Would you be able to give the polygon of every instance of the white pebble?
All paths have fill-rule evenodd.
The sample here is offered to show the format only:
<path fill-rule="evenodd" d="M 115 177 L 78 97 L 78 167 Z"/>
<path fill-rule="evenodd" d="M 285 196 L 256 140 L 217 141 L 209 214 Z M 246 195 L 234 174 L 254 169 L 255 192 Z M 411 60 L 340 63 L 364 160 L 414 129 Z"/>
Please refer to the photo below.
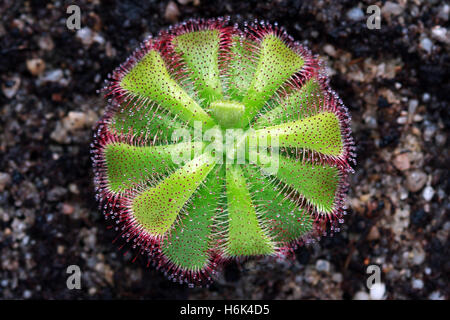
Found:
<path fill-rule="evenodd" d="M 334 273 L 332 276 L 332 280 L 337 283 L 341 283 L 343 280 L 343 275 L 340 273 Z"/>
<path fill-rule="evenodd" d="M 363 20 L 365 16 L 364 15 L 363 11 L 358 7 L 355 7 L 351 9 L 347 12 L 347 18 L 351 19 L 349 20 L 358 21 Z"/>
<path fill-rule="evenodd" d="M 336 55 L 336 51 L 334 47 L 330 44 L 326 44 L 323 48 L 324 52 L 328 55 L 332 57 L 335 57 Z"/>
<path fill-rule="evenodd" d="M 395 16 L 400 15 L 403 11 L 403 7 L 396 3 L 395 2 L 387 1 L 382 8 L 382 14 L 386 16 L 394 15 Z"/>
<path fill-rule="evenodd" d="M 413 114 L 415 113 L 418 106 L 418 100 L 414 99 L 413 99 L 409 101 L 408 108 L 408 113 Z"/>
<path fill-rule="evenodd" d="M 318 271 L 322 271 L 329 272 L 330 270 L 330 262 L 326 260 L 325 260 L 320 259 L 316 261 L 316 270 Z"/>
<path fill-rule="evenodd" d="M 438 291 L 436 291 L 432 292 L 429 296 L 429 299 L 432 300 L 445 300 L 445 296 L 443 295 Z"/>
<path fill-rule="evenodd" d="M 23 293 L 23 297 L 24 299 L 28 299 L 31 298 L 32 294 L 33 293 L 29 290 L 25 290 Z"/>
<path fill-rule="evenodd" d="M 432 30 L 432 38 L 437 40 L 441 42 L 449 42 L 449 40 L 447 34 L 447 29 L 443 27 L 439 26 L 435 26 Z"/>
<path fill-rule="evenodd" d="M 407 117 L 403 116 L 397 118 L 397 123 L 400 124 L 406 124 L 407 122 Z"/>
<path fill-rule="evenodd" d="M 60 81 L 63 77 L 64 75 L 62 70 L 60 69 L 54 69 L 56 70 L 51 70 L 45 73 L 41 80 L 43 81 L 50 82 L 56 82 Z"/>
<path fill-rule="evenodd" d="M 385 294 L 386 288 L 384 283 L 374 283 L 370 289 L 370 298 L 373 300 L 381 300 L 385 298 Z"/>
<path fill-rule="evenodd" d="M 420 42 L 420 47 L 428 53 L 431 53 L 433 45 L 431 40 L 428 38 L 423 38 Z"/>
<path fill-rule="evenodd" d="M 413 279 L 412 282 L 412 287 L 415 289 L 423 289 L 424 285 L 423 281 L 420 279 Z"/>
<path fill-rule="evenodd" d="M 363 291 L 359 291 L 354 295 L 353 300 L 370 300 L 370 298 L 369 294 Z"/>
<path fill-rule="evenodd" d="M 413 256 L 412 260 L 415 265 L 420 265 L 425 261 L 426 255 L 425 251 L 421 249 L 413 249 L 412 253 L 413 255 Z"/>
<path fill-rule="evenodd" d="M 437 15 L 437 17 L 440 19 L 444 19 L 442 20 L 448 21 L 450 9 L 450 6 L 448 4 L 444 4 L 440 9 L 439 7 L 439 11 Z"/>
<path fill-rule="evenodd" d="M 94 33 L 90 28 L 86 27 L 79 29 L 76 34 L 76 38 L 78 38 L 82 43 L 84 45 L 89 47 L 93 42 L 94 40 Z"/>
<path fill-rule="evenodd" d="M 427 201 L 430 201 L 433 197 L 435 193 L 434 189 L 430 186 L 426 186 L 428 187 L 425 187 L 422 193 L 423 198 Z"/>
<path fill-rule="evenodd" d="M 430 100 L 431 97 L 429 93 L 424 93 L 422 96 L 422 100 L 425 102 L 431 101 Z"/>

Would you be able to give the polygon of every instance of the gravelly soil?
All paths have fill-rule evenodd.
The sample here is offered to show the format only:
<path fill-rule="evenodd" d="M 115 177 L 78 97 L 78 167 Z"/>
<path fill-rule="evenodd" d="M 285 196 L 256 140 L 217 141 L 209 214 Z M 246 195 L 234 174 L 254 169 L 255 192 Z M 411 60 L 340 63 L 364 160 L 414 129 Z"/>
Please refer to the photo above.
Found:
<path fill-rule="evenodd" d="M 376 1 L 382 9 L 381 30 L 369 30 L 366 26 L 365 9 L 374 1 L 220 1 L 214 4 L 203 0 L 170 2 L 142 1 L 72 1 L 81 7 L 81 31 L 69 31 L 65 26 L 67 2 L 4 0 L 0 8 L 0 299 L 164 298 L 271 299 L 345 299 L 374 297 L 378 293 L 389 299 L 449 299 L 449 220 L 448 129 L 450 123 L 448 101 L 450 69 L 448 17 L 449 5 L 444 1 Z M 228 265 L 212 287 L 191 289 L 170 282 L 158 271 L 145 267 L 145 261 L 131 262 L 133 255 L 119 250 L 111 242 L 115 235 L 106 225 L 95 204 L 89 149 L 93 125 L 104 110 L 105 104 L 96 92 L 106 75 L 129 55 L 141 40 L 174 22 L 193 17 L 214 17 L 228 15 L 238 22 L 258 18 L 282 24 L 293 37 L 304 42 L 328 63 L 332 85 L 349 108 L 353 117 L 353 129 L 358 149 L 358 160 L 348 200 L 349 214 L 339 234 L 297 251 L 295 259 L 285 262 L 267 260 Z M 372 264 L 381 266 L 381 292 L 369 292 L 365 286 L 367 266 Z M 66 286 L 66 267 L 72 264 L 79 265 L 83 274 L 81 290 L 68 290 Z"/>

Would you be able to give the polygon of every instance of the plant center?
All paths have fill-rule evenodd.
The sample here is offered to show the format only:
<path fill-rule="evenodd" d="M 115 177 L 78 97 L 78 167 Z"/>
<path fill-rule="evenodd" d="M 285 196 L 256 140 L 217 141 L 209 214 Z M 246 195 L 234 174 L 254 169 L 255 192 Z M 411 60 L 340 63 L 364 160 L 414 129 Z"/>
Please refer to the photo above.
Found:
<path fill-rule="evenodd" d="M 234 101 L 224 100 L 218 100 L 220 101 L 215 101 L 211 103 L 210 108 L 213 116 L 222 128 L 236 128 L 244 112 L 245 107 L 242 103 Z"/>

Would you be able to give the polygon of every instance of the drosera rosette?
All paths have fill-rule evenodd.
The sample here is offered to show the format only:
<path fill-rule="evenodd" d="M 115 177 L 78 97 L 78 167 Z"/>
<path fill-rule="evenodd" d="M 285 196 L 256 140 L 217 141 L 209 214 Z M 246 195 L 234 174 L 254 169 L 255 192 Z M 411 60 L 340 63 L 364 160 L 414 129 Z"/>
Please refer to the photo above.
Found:
<path fill-rule="evenodd" d="M 321 61 L 278 26 L 256 21 L 242 27 L 230 25 L 229 19 L 220 18 L 208 20 L 190 20 L 163 31 L 155 38 L 149 37 L 110 77 L 105 88 L 108 104 L 104 117 L 99 121 L 91 151 L 93 161 L 97 199 L 106 219 L 112 221 L 119 235 L 141 254 L 147 255 L 149 263 L 164 271 L 170 279 L 195 285 L 208 284 L 221 265 L 228 260 L 266 256 L 285 257 L 297 246 L 338 230 L 345 214 L 344 198 L 348 187 L 347 178 L 355 156 L 348 112 L 336 93 L 331 90 Z"/>

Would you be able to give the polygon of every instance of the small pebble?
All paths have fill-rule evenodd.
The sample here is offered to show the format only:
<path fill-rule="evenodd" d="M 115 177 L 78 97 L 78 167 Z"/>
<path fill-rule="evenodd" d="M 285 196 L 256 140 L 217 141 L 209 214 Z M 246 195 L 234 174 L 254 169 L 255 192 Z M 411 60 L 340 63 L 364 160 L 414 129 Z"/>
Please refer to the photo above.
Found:
<path fill-rule="evenodd" d="M 400 200 L 406 200 L 408 197 L 408 191 L 403 188 L 402 188 L 400 192 Z"/>
<path fill-rule="evenodd" d="M 406 124 L 408 119 L 406 116 L 402 116 L 398 118 L 397 119 L 397 123 L 400 124 Z"/>
<path fill-rule="evenodd" d="M 31 59 L 26 61 L 26 65 L 29 72 L 34 76 L 38 76 L 42 74 L 44 72 L 45 68 L 45 63 L 42 59 L 38 58 L 34 59 Z"/>
<path fill-rule="evenodd" d="M 332 276 L 332 280 L 337 283 L 341 283 L 343 280 L 343 275 L 340 273 L 334 273 Z"/>
<path fill-rule="evenodd" d="M 8 173 L 2 172 L 0 172 L 0 192 L 3 192 L 7 186 L 11 183 L 11 177 Z"/>
<path fill-rule="evenodd" d="M 441 8 L 439 8 L 438 12 L 437 17 L 445 21 L 448 21 L 449 17 L 450 9 L 450 5 L 446 3 L 447 4 L 443 4 Z"/>
<path fill-rule="evenodd" d="M 423 289 L 424 285 L 423 281 L 420 279 L 412 279 L 412 287 L 415 289 Z"/>
<path fill-rule="evenodd" d="M 77 185 L 73 183 L 69 184 L 69 191 L 74 194 L 79 194 L 79 190 Z"/>
<path fill-rule="evenodd" d="M 411 192 L 416 192 L 422 189 L 424 186 L 427 180 L 427 175 L 423 172 L 418 170 L 414 170 L 407 173 L 406 182 L 406 188 Z"/>
<path fill-rule="evenodd" d="M 57 201 L 64 197 L 67 192 L 67 190 L 66 189 L 62 187 L 57 186 L 53 188 L 47 193 L 47 200 L 50 201 Z"/>
<path fill-rule="evenodd" d="M 171 1 L 167 5 L 164 16 L 166 20 L 173 23 L 177 22 L 180 15 L 180 11 L 179 11 L 178 7 L 175 2 Z"/>
<path fill-rule="evenodd" d="M 429 295 L 429 299 L 432 300 L 445 300 L 445 296 L 441 293 L 439 291 L 435 291 L 433 292 Z"/>
<path fill-rule="evenodd" d="M 383 6 L 381 10 L 381 13 L 385 16 L 389 17 L 392 15 L 396 16 L 401 14 L 403 11 L 403 7 L 396 3 L 395 2 L 387 1 Z"/>
<path fill-rule="evenodd" d="M 422 116 L 418 114 L 417 114 L 413 116 L 413 121 L 415 122 L 419 122 L 423 121 L 423 116 Z"/>
<path fill-rule="evenodd" d="M 64 75 L 62 70 L 60 69 L 54 69 L 56 70 L 51 70 L 45 73 L 41 79 L 41 80 L 45 82 L 56 82 L 60 81 L 63 77 Z"/>
<path fill-rule="evenodd" d="M 30 299 L 32 296 L 32 292 L 29 290 L 25 290 L 23 293 L 23 298 L 26 299 Z"/>
<path fill-rule="evenodd" d="M 416 112 L 419 102 L 418 104 L 418 100 L 414 99 L 412 99 L 409 101 L 408 108 L 408 112 L 411 116 L 412 115 Z"/>
<path fill-rule="evenodd" d="M 423 38 L 420 42 L 420 47 L 429 54 L 430 52 L 431 54 L 433 45 L 430 39 L 428 38 Z"/>
<path fill-rule="evenodd" d="M 428 122 L 425 123 L 426 126 L 423 135 L 424 140 L 427 141 L 431 141 L 432 138 L 435 134 L 437 130 L 437 126 L 435 124 Z"/>
<path fill-rule="evenodd" d="M 58 245 L 57 248 L 57 253 L 60 255 L 64 254 L 65 251 L 65 247 L 62 245 Z"/>
<path fill-rule="evenodd" d="M 353 300 L 370 300 L 370 298 L 369 294 L 363 291 L 359 291 L 354 295 Z"/>
<path fill-rule="evenodd" d="M 88 47 L 91 46 L 94 41 L 94 33 L 90 28 L 86 27 L 79 29 L 76 33 L 76 38 L 80 40 L 82 44 Z"/>
<path fill-rule="evenodd" d="M 75 208 L 71 205 L 67 203 L 64 203 L 62 207 L 62 213 L 67 215 L 71 215 L 74 212 Z"/>
<path fill-rule="evenodd" d="M 425 251 L 421 249 L 415 249 L 412 251 L 413 255 L 412 260 L 413 264 L 417 265 L 421 265 L 425 260 L 426 256 Z"/>
<path fill-rule="evenodd" d="M 51 37 L 49 36 L 42 36 L 44 37 L 40 37 L 38 41 L 39 48 L 45 51 L 52 51 L 54 48 L 54 43 Z"/>
<path fill-rule="evenodd" d="M 374 283 L 370 289 L 370 298 L 373 300 L 381 300 L 385 298 L 385 293 L 386 289 L 385 284 L 381 283 Z"/>
<path fill-rule="evenodd" d="M 347 18 L 354 21 L 359 21 L 364 19 L 365 17 L 364 12 L 359 7 L 355 7 L 346 12 Z"/>
<path fill-rule="evenodd" d="M 10 99 L 13 98 L 16 94 L 20 86 L 21 82 L 20 78 L 15 76 L 2 82 L 2 91 L 5 96 Z"/>
<path fill-rule="evenodd" d="M 435 138 L 436 144 L 438 146 L 440 146 L 440 147 L 445 145 L 447 137 L 445 134 L 441 133 L 437 134 L 436 134 Z"/>
<path fill-rule="evenodd" d="M 376 226 L 372 226 L 367 237 L 367 240 L 371 241 L 378 240 L 380 238 L 380 234 L 378 228 Z"/>
<path fill-rule="evenodd" d="M 336 51 L 334 47 L 330 44 L 326 44 L 323 48 L 324 52 L 328 55 L 332 57 L 335 57 L 336 55 Z"/>
<path fill-rule="evenodd" d="M 422 197 L 427 201 L 430 201 L 433 197 L 435 193 L 435 190 L 430 186 L 425 187 L 425 188 L 422 193 Z"/>
<path fill-rule="evenodd" d="M 448 43 L 450 42 L 449 34 L 448 33 L 446 28 L 440 26 L 436 26 L 432 28 L 432 33 L 431 31 L 432 37 L 432 38 L 441 42 Z"/>
<path fill-rule="evenodd" d="M 422 97 L 423 102 L 429 102 L 431 98 L 430 94 L 428 93 L 424 93 L 422 96 Z"/>
<path fill-rule="evenodd" d="M 87 120 L 87 116 L 85 113 L 78 111 L 70 111 L 67 116 L 63 119 L 63 126 L 67 131 L 71 132 L 84 128 L 86 124 Z"/>
<path fill-rule="evenodd" d="M 320 272 L 329 272 L 331 266 L 329 261 L 321 259 L 320 259 L 316 261 L 316 270 Z"/>
<path fill-rule="evenodd" d="M 105 44 L 105 40 L 104 37 L 97 33 L 96 33 L 93 38 L 94 42 L 95 42 L 101 45 Z"/>
<path fill-rule="evenodd" d="M 409 157 L 407 153 L 403 153 L 396 156 L 393 161 L 394 165 L 397 169 L 401 171 L 405 171 L 409 169 L 410 167 L 410 162 Z"/>
<path fill-rule="evenodd" d="M 70 138 L 68 135 L 67 130 L 64 129 L 61 123 L 62 122 L 57 122 L 57 123 L 54 130 L 51 132 L 50 137 L 53 140 L 61 144 L 66 144 L 70 143 Z"/>

